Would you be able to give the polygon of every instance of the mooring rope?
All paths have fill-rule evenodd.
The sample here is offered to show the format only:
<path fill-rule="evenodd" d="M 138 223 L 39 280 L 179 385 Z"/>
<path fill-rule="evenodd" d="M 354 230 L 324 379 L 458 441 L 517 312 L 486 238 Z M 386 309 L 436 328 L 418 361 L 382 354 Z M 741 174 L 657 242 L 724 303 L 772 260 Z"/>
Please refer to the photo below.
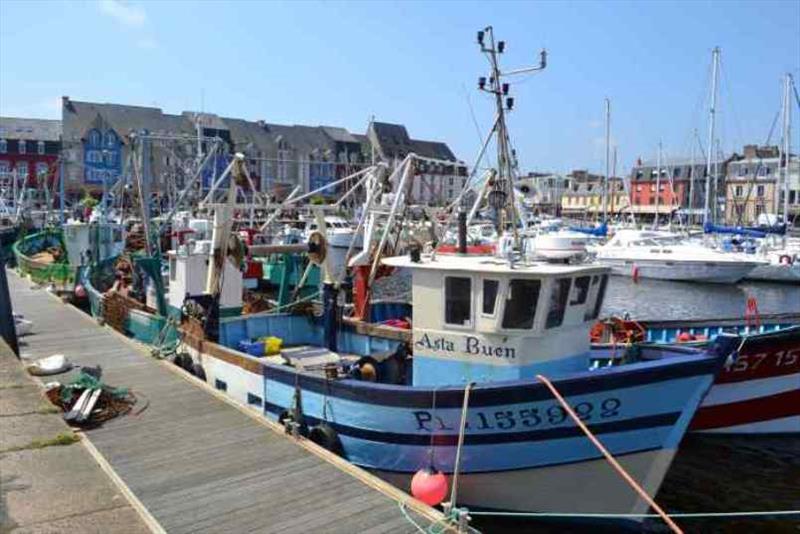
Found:
<path fill-rule="evenodd" d="M 471 516 L 493 516 L 531 518 L 572 518 L 623 519 L 627 518 L 634 519 L 659 518 L 660 514 L 646 513 L 637 514 L 633 513 L 593 513 L 525 512 L 480 511 L 469 510 Z M 776 511 L 717 512 L 671 513 L 669 517 L 687 519 L 726 518 L 739 518 L 800 517 L 800 510 L 779 510 Z"/>
<path fill-rule="evenodd" d="M 468 410 L 470 392 L 474 385 L 474 382 L 470 382 L 465 387 L 458 440 L 453 475 L 453 480 L 450 499 L 450 507 L 455 508 L 456 502 L 460 464 L 466 426 L 466 422 Z"/>
<path fill-rule="evenodd" d="M 535 377 L 546 386 L 568 414 L 587 437 L 603 455 L 606 459 L 622 478 L 638 493 L 675 533 L 682 534 L 683 532 L 680 528 L 655 501 L 633 478 L 619 463 L 604 446 L 594 435 L 577 415 L 559 392 L 547 377 L 539 374 Z"/>

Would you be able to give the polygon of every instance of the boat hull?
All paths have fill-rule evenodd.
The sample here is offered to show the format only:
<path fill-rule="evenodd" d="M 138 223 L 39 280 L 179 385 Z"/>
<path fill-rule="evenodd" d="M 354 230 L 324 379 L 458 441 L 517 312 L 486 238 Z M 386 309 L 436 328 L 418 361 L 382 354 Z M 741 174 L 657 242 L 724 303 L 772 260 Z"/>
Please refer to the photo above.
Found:
<path fill-rule="evenodd" d="M 740 281 L 752 271 L 756 264 L 734 262 L 668 261 L 659 261 L 644 259 L 631 260 L 611 258 L 598 258 L 600 262 L 612 268 L 612 272 L 617 275 L 651 279 L 678 281 L 730 284 Z"/>
<path fill-rule="evenodd" d="M 691 423 L 690 430 L 694 432 L 745 434 L 800 434 L 800 327 L 785 323 L 770 323 L 754 326 L 732 324 L 711 326 L 701 323 L 695 326 L 688 324 L 681 325 L 672 322 L 644 324 L 648 341 L 674 342 L 681 332 L 711 338 L 723 331 L 735 331 L 744 337 L 737 360 L 720 373 Z"/>
<path fill-rule="evenodd" d="M 745 278 L 749 280 L 788 283 L 795 283 L 800 284 L 800 262 L 797 262 L 792 265 L 771 264 L 767 265 L 759 266 L 752 270 Z"/>
<path fill-rule="evenodd" d="M 331 380 L 267 362 L 226 347 L 198 339 L 187 333 L 183 339 L 195 363 L 201 364 L 208 382 L 242 404 L 253 408 L 272 420 L 280 420 L 300 407 L 303 427 L 312 428 L 325 424 L 335 432 L 344 456 L 351 462 L 395 481 L 401 489 L 409 490 L 408 482 L 416 471 L 432 463 L 446 473 L 453 473 L 465 386 L 419 387 L 378 384 L 348 379 Z M 644 513 L 648 507 L 615 474 L 542 383 L 534 379 L 480 384 L 471 391 L 460 472 L 464 484 L 459 491 L 459 504 L 513 511 Z M 724 355 L 677 351 L 668 356 L 669 349 L 657 348 L 653 359 L 629 365 L 573 373 L 551 380 L 614 455 L 628 462 L 649 493 L 654 494 L 689 423 L 724 359 Z M 237 341 L 231 332 L 242 331 L 264 335 L 274 333 L 253 318 L 221 320 L 220 334 L 229 344 Z M 282 324 L 273 316 L 274 326 L 285 337 L 302 330 L 299 324 Z M 342 353 L 354 352 L 358 339 L 340 335 Z M 581 484 L 566 486 L 563 478 L 578 473 Z M 511 498 L 504 486 L 525 490 Z M 286 321 L 308 321 L 295 316 Z M 576 490 L 582 494 L 580 499 L 573 498 Z"/>

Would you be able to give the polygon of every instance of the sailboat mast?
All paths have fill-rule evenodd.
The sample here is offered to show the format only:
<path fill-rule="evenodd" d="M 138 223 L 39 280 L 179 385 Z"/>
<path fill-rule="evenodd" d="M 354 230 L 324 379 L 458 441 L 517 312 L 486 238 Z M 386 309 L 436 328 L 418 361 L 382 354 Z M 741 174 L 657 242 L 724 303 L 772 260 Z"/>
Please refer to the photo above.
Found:
<path fill-rule="evenodd" d="M 715 47 L 712 52 L 712 75 L 711 98 L 709 113 L 709 132 L 707 154 L 705 185 L 704 226 L 709 222 L 712 207 L 711 202 L 711 178 L 713 169 L 712 166 L 712 155 L 714 151 L 715 121 L 716 109 L 717 89 L 720 49 L 719 47 Z"/>
<path fill-rule="evenodd" d="M 657 159 L 657 174 L 655 188 L 655 210 L 653 222 L 653 230 L 657 229 L 658 225 L 658 219 L 660 204 L 660 194 L 661 176 L 662 154 L 662 144 L 659 140 Z"/>
<path fill-rule="evenodd" d="M 789 190 L 789 179 L 791 156 L 791 93 L 793 80 L 791 74 L 787 73 L 785 77 L 784 88 L 783 130 L 783 150 L 785 159 L 783 177 L 783 220 L 784 224 L 788 224 Z"/>
<path fill-rule="evenodd" d="M 691 140 L 690 145 L 691 145 L 690 152 L 690 167 L 688 175 L 689 179 L 689 187 L 688 210 L 689 210 L 688 225 L 692 226 L 695 221 L 693 209 L 694 203 L 694 194 L 695 172 L 695 139 L 697 136 L 697 131 L 695 128 L 694 132 L 694 136 Z"/>
<path fill-rule="evenodd" d="M 610 99 L 606 97 L 605 102 L 605 178 L 603 186 L 602 209 L 604 223 L 607 219 L 608 215 L 607 207 L 608 201 L 608 194 L 610 170 L 610 116 L 611 110 Z"/>

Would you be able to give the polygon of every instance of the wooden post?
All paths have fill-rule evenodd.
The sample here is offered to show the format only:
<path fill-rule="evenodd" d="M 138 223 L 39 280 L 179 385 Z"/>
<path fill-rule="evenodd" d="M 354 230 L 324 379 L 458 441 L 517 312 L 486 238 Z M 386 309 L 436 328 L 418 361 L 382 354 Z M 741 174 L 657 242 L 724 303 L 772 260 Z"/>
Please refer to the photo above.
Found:
<path fill-rule="evenodd" d="M 5 261 L 0 260 L 0 335 L 6 342 L 17 357 L 19 358 L 19 349 L 10 297 L 5 265 Z"/>

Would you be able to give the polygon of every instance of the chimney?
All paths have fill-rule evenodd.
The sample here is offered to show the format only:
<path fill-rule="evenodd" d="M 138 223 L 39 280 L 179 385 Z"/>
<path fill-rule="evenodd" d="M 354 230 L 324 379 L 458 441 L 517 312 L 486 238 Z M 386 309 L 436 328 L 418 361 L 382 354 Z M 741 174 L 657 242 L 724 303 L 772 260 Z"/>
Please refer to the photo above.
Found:
<path fill-rule="evenodd" d="M 264 120 L 257 120 L 257 123 L 260 127 L 265 128 L 266 126 L 266 124 Z"/>
<path fill-rule="evenodd" d="M 74 107 L 73 107 L 69 96 L 62 96 L 62 110 L 66 109 L 67 110 L 73 112 L 74 112 Z"/>
<path fill-rule="evenodd" d="M 744 148 L 744 155 L 745 159 L 755 159 L 757 156 L 757 149 L 758 149 L 757 145 L 745 145 Z"/>

